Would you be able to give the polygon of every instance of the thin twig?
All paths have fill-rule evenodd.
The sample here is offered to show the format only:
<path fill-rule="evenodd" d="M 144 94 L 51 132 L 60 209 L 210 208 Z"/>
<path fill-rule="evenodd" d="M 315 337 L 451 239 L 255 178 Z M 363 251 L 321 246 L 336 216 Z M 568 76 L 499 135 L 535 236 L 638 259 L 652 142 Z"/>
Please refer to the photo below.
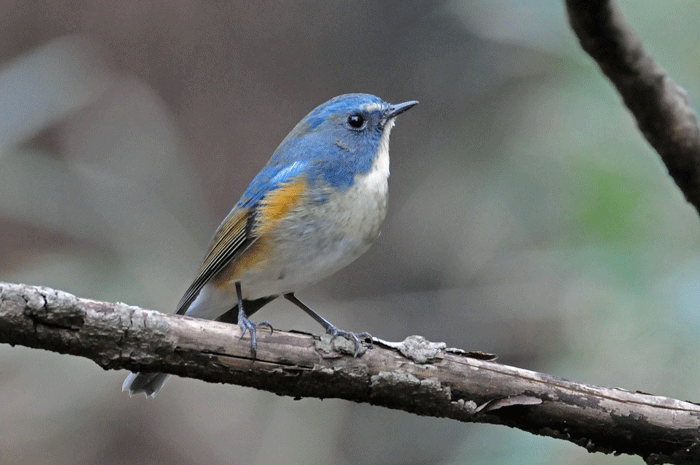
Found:
<path fill-rule="evenodd" d="M 644 48 L 642 42 L 626 22 L 614 0 L 566 0 L 570 24 L 577 36 L 583 49 L 593 58 L 617 89 L 627 106 L 634 116 L 641 131 L 653 148 L 658 152 L 672 177 L 688 201 L 700 212 L 700 131 L 696 115 L 690 105 L 685 91 L 671 80 L 665 71 Z"/>

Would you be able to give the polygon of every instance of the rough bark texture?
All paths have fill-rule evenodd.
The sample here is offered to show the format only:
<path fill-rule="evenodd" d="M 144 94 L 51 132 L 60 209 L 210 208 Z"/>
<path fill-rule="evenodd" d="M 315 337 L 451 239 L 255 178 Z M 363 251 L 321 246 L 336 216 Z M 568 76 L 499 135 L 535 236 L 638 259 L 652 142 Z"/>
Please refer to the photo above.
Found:
<path fill-rule="evenodd" d="M 414 335 L 399 343 L 376 340 L 355 359 L 351 355 L 355 346 L 340 337 L 331 344 L 329 338 L 290 332 L 259 332 L 257 359 L 252 357 L 248 336 L 241 339 L 239 326 L 145 310 L 124 304 L 94 301 L 44 287 L 0 283 L 0 342 L 20 345 L 87 357 L 105 369 L 123 369 L 166 372 L 209 381 L 249 386 L 292 397 L 338 398 L 398 409 L 417 414 L 450 418 L 461 421 L 503 424 L 541 435 L 568 440 L 593 452 L 637 454 L 650 463 L 698 464 L 700 460 L 700 405 L 637 392 L 581 384 L 530 371 L 495 363 L 490 355 L 446 348 L 444 343 L 433 343 Z"/>
<path fill-rule="evenodd" d="M 696 116 L 688 101 L 685 91 L 671 80 L 666 73 L 644 49 L 641 41 L 626 23 L 615 3 L 610 0 L 566 0 L 570 23 L 578 38 L 582 47 L 597 63 L 616 88 L 636 120 L 641 131 L 652 146 L 660 155 L 670 174 L 689 202 L 700 212 L 700 130 Z"/>

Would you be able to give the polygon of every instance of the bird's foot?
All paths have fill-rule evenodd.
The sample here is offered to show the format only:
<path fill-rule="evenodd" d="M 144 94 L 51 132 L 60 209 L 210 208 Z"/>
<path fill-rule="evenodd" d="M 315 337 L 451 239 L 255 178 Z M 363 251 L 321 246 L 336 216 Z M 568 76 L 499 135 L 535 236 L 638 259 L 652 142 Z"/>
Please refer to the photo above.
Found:
<path fill-rule="evenodd" d="M 269 328 L 271 334 L 274 332 L 273 328 L 271 324 L 267 321 L 256 322 L 252 322 L 246 317 L 239 314 L 238 320 L 238 324 L 242 331 L 241 338 L 246 334 L 244 333 L 249 332 L 251 336 L 251 347 L 254 357 L 257 352 L 257 327 L 265 327 Z"/>
<path fill-rule="evenodd" d="M 331 335 L 331 343 L 338 337 L 342 337 L 348 339 L 354 344 L 355 350 L 352 357 L 357 357 L 360 352 L 362 345 L 361 339 L 367 339 L 372 340 L 372 336 L 368 332 L 356 333 L 340 330 L 334 326 L 331 325 L 331 327 L 327 329 L 326 334 Z"/>

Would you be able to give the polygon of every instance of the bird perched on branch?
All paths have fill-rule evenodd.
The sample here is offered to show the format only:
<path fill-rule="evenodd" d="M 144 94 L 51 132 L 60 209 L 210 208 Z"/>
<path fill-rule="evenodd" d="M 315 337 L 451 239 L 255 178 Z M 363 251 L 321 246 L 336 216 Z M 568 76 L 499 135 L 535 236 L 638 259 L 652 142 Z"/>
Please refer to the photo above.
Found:
<path fill-rule="evenodd" d="M 340 330 L 297 299 L 293 292 L 327 277 L 352 262 L 367 250 L 378 235 L 387 210 L 389 163 L 389 137 L 396 117 L 419 103 L 414 100 L 392 106 L 375 96 L 366 94 L 346 94 L 334 98 L 316 108 L 299 122 L 281 143 L 265 167 L 258 173 L 240 199 L 218 228 L 196 277 L 178 304 L 177 313 L 194 317 L 235 322 L 251 337 L 251 349 L 255 355 L 257 347 L 257 329 L 264 326 L 273 329 L 267 321 L 252 323 L 248 318 L 263 306 L 281 295 L 302 309 L 325 328 L 327 334 L 349 338 L 355 345 L 355 356 L 361 348 L 360 338 L 370 336 Z M 169 375 L 162 373 L 131 373 L 122 387 L 131 394 L 141 392 L 153 397 Z"/>

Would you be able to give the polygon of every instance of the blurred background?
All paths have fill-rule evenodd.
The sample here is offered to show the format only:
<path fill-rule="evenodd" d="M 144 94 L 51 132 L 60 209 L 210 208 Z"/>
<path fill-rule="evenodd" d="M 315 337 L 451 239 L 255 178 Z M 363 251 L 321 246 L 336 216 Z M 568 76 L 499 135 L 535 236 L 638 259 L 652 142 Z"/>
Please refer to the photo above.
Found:
<path fill-rule="evenodd" d="M 391 102 L 419 99 L 420 105 L 400 118 L 393 132 L 389 213 L 381 236 L 365 257 L 298 296 L 340 327 L 396 341 L 414 333 L 459 348 L 497 353 L 501 362 L 580 381 L 700 401 L 700 223 L 697 212 L 687 204 L 613 90 L 570 33 L 562 1 L 245 2 L 146 0 L 52 2 L 3 0 L 0 5 L 0 280 L 50 286 L 82 296 L 171 312 L 194 276 L 212 232 L 290 129 L 315 106 L 340 93 L 368 92 Z M 88 360 L 18 347 L 0 346 L 0 462 L 4 464 L 357 464 L 640 464 L 639 458 L 592 455 L 571 444 L 498 426 L 464 424 L 334 400 L 293 400 L 250 389 L 172 378 L 155 399 L 130 398 L 119 390 L 126 372 L 105 372 Z M 625 15 L 662 66 L 686 89 L 695 108 L 700 103 L 699 2 L 621 1 Z M 282 300 L 258 314 L 278 328 L 321 332 L 313 320 Z"/>

